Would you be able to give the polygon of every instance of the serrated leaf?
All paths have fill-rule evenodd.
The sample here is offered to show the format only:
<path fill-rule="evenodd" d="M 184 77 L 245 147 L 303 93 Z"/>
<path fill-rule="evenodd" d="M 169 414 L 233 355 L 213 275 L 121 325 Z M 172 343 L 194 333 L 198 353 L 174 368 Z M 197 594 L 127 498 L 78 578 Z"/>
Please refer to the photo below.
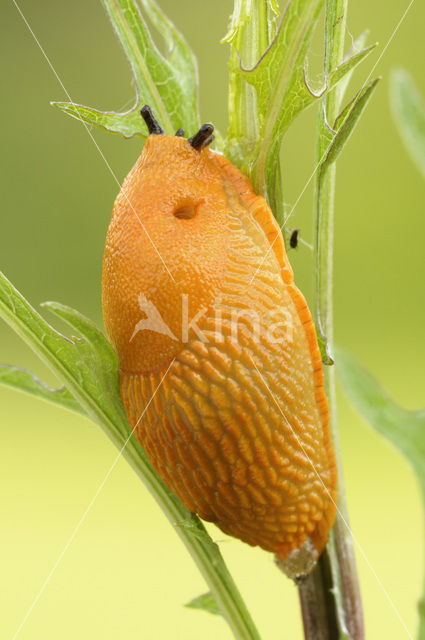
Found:
<path fill-rule="evenodd" d="M 323 5 L 323 0 L 296 0 L 288 5 L 287 9 L 283 15 L 274 38 L 267 50 L 252 68 L 244 68 L 242 59 L 239 71 L 248 83 L 252 84 L 257 90 L 260 123 L 263 127 L 274 126 L 276 121 L 281 117 L 280 111 L 285 112 L 290 109 L 289 96 L 290 90 L 297 79 L 304 77 L 303 66 L 314 28 Z"/>
<path fill-rule="evenodd" d="M 65 113 L 78 120 L 88 124 L 97 126 L 112 133 L 120 134 L 124 137 L 129 138 L 137 135 L 146 138 L 146 131 L 142 132 L 143 124 L 141 117 L 140 110 L 138 105 L 130 111 L 122 113 L 108 112 L 104 112 L 89 108 L 82 105 L 65 102 L 51 102 L 51 105 L 58 108 Z"/>
<path fill-rule="evenodd" d="M 322 95 L 328 90 L 330 90 L 336 86 L 342 80 L 348 77 L 349 78 L 354 70 L 376 47 L 378 43 L 375 43 L 361 50 L 346 58 L 337 68 L 332 71 L 327 80 L 326 86 L 323 91 Z"/>
<path fill-rule="evenodd" d="M 425 510 L 425 409 L 418 411 L 409 411 L 399 406 L 383 387 L 362 367 L 353 356 L 339 347 L 336 352 L 336 371 L 345 392 L 352 403 L 363 417 L 375 430 L 386 438 L 402 453 L 413 468 L 418 478 L 422 492 L 423 505 Z M 425 640 L 425 586 L 423 594 L 418 604 L 419 616 L 419 627 L 418 640 Z"/>
<path fill-rule="evenodd" d="M 25 299 L 0 271 L 0 315 L 52 370 L 65 385 L 75 400 L 95 422 L 99 424 L 150 491 L 171 523 L 192 523 L 190 532 L 185 525 L 176 529 L 194 559 L 221 607 L 223 615 L 236 635 L 247 640 L 259 640 L 259 635 L 233 580 L 227 569 L 218 547 L 210 538 L 198 517 L 190 513 L 173 493 L 167 488 L 151 466 L 146 454 L 132 433 L 121 401 L 118 384 L 118 360 L 110 344 L 93 323 L 77 311 L 58 303 L 44 303 L 47 308 L 75 329 L 81 337 L 70 339 L 57 332 Z"/>
<path fill-rule="evenodd" d="M 134 77 L 138 95 L 138 105 L 149 104 L 167 133 L 173 135 L 178 128 L 183 127 L 195 132 L 198 126 L 196 86 L 197 82 L 196 62 L 184 39 L 152 0 L 142 0 L 143 8 L 152 19 L 166 40 L 169 49 L 166 55 L 161 54 L 151 36 L 138 4 L 133 0 L 102 0 L 109 15 L 115 31 L 128 58 Z"/>
<path fill-rule="evenodd" d="M 354 130 L 378 83 L 381 78 L 375 78 L 366 85 L 344 109 L 338 117 L 334 124 L 335 134 L 329 147 L 326 155 L 321 164 L 321 168 L 326 167 L 335 162 Z"/>
<path fill-rule="evenodd" d="M 354 52 L 336 68 L 331 70 L 322 89 L 316 93 L 309 88 L 305 75 L 306 59 L 312 36 L 320 13 L 324 4 L 323 0 L 293 0 L 287 6 L 272 40 L 254 65 L 248 66 L 242 51 L 239 58 L 233 54 L 231 59 L 230 116 L 229 136 L 227 153 L 237 166 L 250 175 L 256 192 L 266 195 L 277 218 L 282 218 L 277 166 L 280 146 L 284 135 L 295 118 L 304 110 L 332 90 L 371 52 L 376 45 Z M 250 50 L 249 43 L 254 40 L 251 24 L 253 10 L 249 2 L 242 2 L 236 4 L 227 41 L 231 42 L 233 49 L 237 49 L 245 43 L 245 50 Z M 247 95 L 246 104 L 238 105 L 237 95 L 246 90 L 241 84 L 241 78 L 255 89 L 256 99 Z M 256 126 L 254 114 L 243 115 L 247 110 L 256 111 L 258 121 Z M 271 21 L 269 17 L 268 22 L 269 36 L 271 32 Z M 256 22 L 262 23 L 257 16 Z"/>
<path fill-rule="evenodd" d="M 288 4 L 282 17 L 273 41 L 255 66 L 250 69 L 240 68 L 240 73 L 246 81 L 255 88 L 257 96 L 257 109 L 260 133 L 260 142 L 252 172 L 255 190 L 263 194 L 273 192 L 274 171 L 282 139 L 290 124 L 301 109 L 300 105 L 308 92 L 305 88 L 304 79 L 304 63 L 317 20 L 324 4 L 323 0 L 295 0 Z"/>
<path fill-rule="evenodd" d="M 141 105 L 149 104 L 158 120 L 168 134 L 173 135 L 178 128 L 182 127 L 194 133 L 199 125 L 197 97 L 197 70 L 196 61 L 184 38 L 153 0 L 139 0 L 145 14 L 164 39 L 167 50 L 163 55 L 158 49 L 152 37 L 141 9 L 136 0 L 102 0 L 114 29 L 130 63 L 136 89 L 136 103 L 130 111 L 124 113 L 104 112 L 72 103 L 57 102 L 52 103 L 70 116 L 113 132 L 129 137 L 136 135 L 146 136 L 146 126 L 140 115 Z"/>
<path fill-rule="evenodd" d="M 56 388 L 50 387 L 43 382 L 33 373 L 19 367 L 4 364 L 0 364 L 0 384 L 22 391 L 62 407 L 79 413 L 86 416 L 86 413 L 79 404 L 64 386 Z"/>
<path fill-rule="evenodd" d="M 352 134 L 380 78 L 376 78 L 363 87 L 337 118 L 332 129 L 328 126 L 321 126 L 320 133 L 319 148 L 325 150 L 317 166 L 316 189 L 316 222 L 317 252 L 316 256 L 317 262 L 316 271 L 317 285 L 317 298 L 318 302 L 316 316 L 316 323 L 318 328 L 317 335 L 323 363 L 329 365 L 334 363 L 329 350 L 328 338 L 323 331 L 322 311 L 322 292 L 325 286 L 322 277 L 322 271 L 320 264 L 322 257 L 322 246 L 328 232 L 327 227 L 323 222 L 323 214 L 322 191 L 326 172 L 336 160 Z"/>
<path fill-rule="evenodd" d="M 292 121 L 300 112 L 308 107 L 320 98 L 322 98 L 338 85 L 341 85 L 342 81 L 348 81 L 354 70 L 373 50 L 377 46 L 377 42 L 371 45 L 346 57 L 343 62 L 332 71 L 325 80 L 325 84 L 321 90 L 315 92 L 309 88 L 307 79 L 305 77 L 303 83 L 299 83 L 298 92 L 298 102 L 292 116 Z"/>
<path fill-rule="evenodd" d="M 95 351 L 87 339 L 68 339 L 50 326 L 26 301 L 6 278 L 0 273 L 0 314 L 58 376 L 65 384 L 74 397 L 87 412 L 91 418 L 109 429 L 109 433 L 121 438 L 129 433 L 129 427 L 120 397 L 116 372 L 118 366 L 116 354 L 103 335 L 93 326 L 93 332 L 97 332 L 97 346 Z M 105 386 L 99 383 L 106 381 Z"/>
<path fill-rule="evenodd" d="M 84 337 L 93 348 L 101 362 L 102 366 L 108 374 L 116 378 L 117 368 L 117 357 L 112 347 L 105 337 L 99 330 L 94 323 L 78 311 L 68 306 L 58 302 L 48 301 L 40 304 L 42 307 L 47 309 L 52 313 L 66 322 L 71 327 Z M 110 384 L 111 380 L 107 379 L 106 384 Z"/>
<path fill-rule="evenodd" d="M 185 106 L 188 118 L 183 125 L 187 127 L 192 126 L 195 130 L 198 125 L 198 115 L 197 94 L 198 74 L 196 58 L 182 35 L 160 8 L 153 0 L 141 0 L 144 8 L 149 18 L 163 38 L 167 47 L 165 57 L 168 62 L 179 74 L 179 85 L 185 100 L 189 100 L 189 104 Z M 194 121 L 188 120 L 192 116 Z"/>
<path fill-rule="evenodd" d="M 230 19 L 229 30 L 222 42 L 227 42 L 231 45 L 229 63 L 229 124 L 225 152 L 229 159 L 247 175 L 251 177 L 252 165 L 257 154 L 260 141 L 260 133 L 256 91 L 254 87 L 248 83 L 242 72 L 242 67 L 250 68 L 254 66 L 268 48 L 276 30 L 276 13 L 274 5 L 270 2 L 262 0 L 235 0 L 233 12 Z"/>
<path fill-rule="evenodd" d="M 347 53 L 347 58 L 351 57 L 365 48 L 367 37 L 368 39 L 369 32 L 370 31 L 366 30 L 360 34 L 353 42 Z M 345 93 L 353 73 L 354 69 L 355 68 L 351 69 L 339 83 L 339 96 L 342 101 Z M 375 43 L 374 47 L 378 45 Z"/>
<path fill-rule="evenodd" d="M 261 39 L 261 31 L 264 25 L 260 24 L 262 19 L 261 12 L 260 14 L 258 0 L 235 0 L 233 11 L 230 18 L 228 30 L 225 36 L 221 39 L 221 43 L 235 44 L 236 48 L 240 49 L 244 35 L 244 30 L 251 25 L 250 35 Z M 279 7 L 277 0 L 266 0 L 262 6 L 263 15 L 269 23 L 266 28 L 270 30 L 275 23 L 275 18 L 280 15 Z M 251 46 L 255 45 L 252 41 Z"/>
<path fill-rule="evenodd" d="M 412 159 L 424 177 L 425 175 L 425 102 L 416 85 L 411 75 L 405 69 L 397 69 L 391 74 L 390 83 L 390 97 L 393 117 L 397 125 L 400 136 L 406 148 Z"/>
<path fill-rule="evenodd" d="M 221 615 L 221 611 L 213 595 L 209 592 L 208 592 L 195 598 L 188 603 L 183 606 L 188 608 L 197 609 L 205 611 L 214 615 Z"/>
<path fill-rule="evenodd" d="M 332 71 L 326 79 L 323 88 L 316 92 L 309 88 L 307 79 L 305 77 L 301 80 L 299 77 L 294 89 L 297 97 L 293 100 L 291 113 L 282 131 L 283 135 L 294 119 L 304 110 L 328 94 L 344 80 L 350 76 L 354 70 L 370 53 L 377 45 L 373 44 L 347 58 L 337 67 Z M 332 139 L 332 130 L 329 131 L 329 139 Z"/>

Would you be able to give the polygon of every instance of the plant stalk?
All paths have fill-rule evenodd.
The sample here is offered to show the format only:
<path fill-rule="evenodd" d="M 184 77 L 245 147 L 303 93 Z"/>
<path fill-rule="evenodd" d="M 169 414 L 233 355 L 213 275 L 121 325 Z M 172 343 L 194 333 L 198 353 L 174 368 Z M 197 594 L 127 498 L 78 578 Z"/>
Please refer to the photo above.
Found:
<path fill-rule="evenodd" d="M 253 68 L 270 43 L 270 25 L 272 10 L 269 2 L 262 0 L 249 3 L 236 0 L 230 26 L 235 29 L 224 40 L 232 44 L 229 65 L 230 76 L 229 85 L 229 125 L 227 135 L 227 145 L 226 154 L 242 172 L 252 179 L 252 166 L 257 153 L 260 140 L 260 132 L 257 111 L 257 96 L 255 88 L 238 72 L 241 64 L 247 68 Z"/>
<path fill-rule="evenodd" d="M 333 638 L 338 638 L 338 631 L 336 625 L 336 619 L 334 602 L 331 592 L 323 589 L 323 585 L 329 581 L 330 567 L 329 558 L 325 551 L 312 574 L 298 583 L 298 590 L 301 608 L 303 626 L 305 638 L 319 640 L 330 640 Z"/>
<path fill-rule="evenodd" d="M 338 640 L 344 636 L 354 640 L 364 640 L 362 607 L 351 534 L 349 529 L 337 424 L 337 414 L 334 366 L 330 366 L 325 373 L 325 385 L 330 411 L 330 424 L 339 477 L 338 496 L 338 514 L 326 550 L 315 569 L 299 590 L 306 640 Z M 336 172 L 335 162 L 324 169 L 322 161 L 327 148 L 328 126 L 332 126 L 339 113 L 341 102 L 341 89 L 337 87 L 325 96 L 319 109 L 317 132 L 318 136 L 317 153 L 318 170 L 315 185 L 315 202 L 316 314 L 318 330 L 325 336 L 331 349 L 333 344 L 333 267 L 334 211 Z M 327 0 L 325 24 L 325 76 L 343 61 L 347 7 L 348 0 Z M 327 628 L 319 635 L 307 622 L 312 619 L 320 619 Z M 306 593 L 311 595 L 307 600 Z"/>
<path fill-rule="evenodd" d="M 236 640 L 261 640 L 260 636 L 241 596 L 223 560 L 216 544 L 211 541 L 201 522 L 197 517 L 193 516 L 197 526 L 197 532 L 188 531 L 185 527 L 178 525 L 187 518 L 187 511 L 176 497 L 164 487 L 160 492 L 163 483 L 159 483 L 155 472 L 151 470 L 151 479 L 147 471 L 147 467 L 139 446 L 135 438 L 131 438 L 124 452 L 125 457 L 141 480 L 153 494 L 157 502 L 185 545 L 207 583 L 220 609 L 222 615 L 229 625 Z"/>

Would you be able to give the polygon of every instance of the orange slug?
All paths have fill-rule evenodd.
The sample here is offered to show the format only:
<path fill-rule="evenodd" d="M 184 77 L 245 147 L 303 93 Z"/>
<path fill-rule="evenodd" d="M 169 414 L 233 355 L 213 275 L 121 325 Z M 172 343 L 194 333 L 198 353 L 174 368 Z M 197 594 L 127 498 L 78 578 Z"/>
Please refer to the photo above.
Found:
<path fill-rule="evenodd" d="M 141 110 L 150 134 L 139 158 L 127 177 L 116 200 L 107 235 L 103 264 L 102 301 L 106 332 L 119 357 L 121 395 L 129 421 L 157 473 L 188 509 L 218 526 L 226 533 L 275 553 L 279 565 L 293 578 L 309 573 L 323 549 L 335 517 L 337 494 L 337 475 L 329 428 L 329 415 L 321 358 L 311 315 L 304 298 L 295 285 L 280 229 L 263 197 L 255 195 L 248 179 L 220 154 L 209 149 L 214 127 L 205 124 L 193 138 L 185 139 L 182 129 L 174 136 L 166 136 L 147 105 Z"/>

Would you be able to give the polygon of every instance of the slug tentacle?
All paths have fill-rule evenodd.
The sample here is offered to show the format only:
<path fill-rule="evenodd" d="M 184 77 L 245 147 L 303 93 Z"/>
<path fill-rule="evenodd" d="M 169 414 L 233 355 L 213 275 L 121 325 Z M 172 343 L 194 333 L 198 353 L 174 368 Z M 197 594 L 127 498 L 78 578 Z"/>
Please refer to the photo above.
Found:
<path fill-rule="evenodd" d="M 206 146 L 207 146 L 213 141 L 214 137 L 212 134 L 214 130 L 213 125 L 207 123 L 202 125 L 198 132 L 192 137 L 187 140 L 195 150 L 200 150 Z"/>
<path fill-rule="evenodd" d="M 148 105 L 144 105 L 141 109 L 141 114 L 148 128 L 149 134 L 154 134 L 161 135 L 165 134 L 165 132 L 154 117 L 151 109 Z"/>

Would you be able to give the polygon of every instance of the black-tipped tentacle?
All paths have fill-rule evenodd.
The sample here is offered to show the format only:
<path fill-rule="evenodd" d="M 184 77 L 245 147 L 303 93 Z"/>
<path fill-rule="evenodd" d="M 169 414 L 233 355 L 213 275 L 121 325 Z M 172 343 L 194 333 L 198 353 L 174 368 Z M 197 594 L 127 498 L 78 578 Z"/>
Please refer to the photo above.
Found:
<path fill-rule="evenodd" d="M 212 124 L 207 123 L 202 125 L 198 132 L 192 137 L 187 140 L 195 150 L 200 150 L 206 145 L 210 143 L 213 139 L 212 135 L 214 128 Z"/>
<path fill-rule="evenodd" d="M 160 135 L 165 134 L 165 132 L 155 118 L 150 107 L 148 105 L 144 105 L 141 109 L 141 114 L 148 128 L 149 134 L 153 134 Z"/>
<path fill-rule="evenodd" d="M 176 131 L 175 136 L 178 137 L 184 137 L 185 133 L 184 129 L 180 128 Z"/>

